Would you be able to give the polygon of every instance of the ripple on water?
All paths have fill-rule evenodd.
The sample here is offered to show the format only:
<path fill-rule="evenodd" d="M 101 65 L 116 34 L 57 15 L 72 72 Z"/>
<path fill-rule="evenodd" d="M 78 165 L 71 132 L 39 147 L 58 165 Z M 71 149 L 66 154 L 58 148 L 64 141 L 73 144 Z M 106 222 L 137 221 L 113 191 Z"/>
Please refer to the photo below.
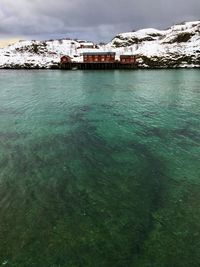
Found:
<path fill-rule="evenodd" d="M 11 72 L 15 79 L 7 81 L 11 74 L 5 71 L 1 79 L 2 83 L 0 101 L 0 227 L 0 263 L 15 267 L 40 266 L 98 266 L 134 266 L 138 267 L 199 266 L 199 224 L 200 216 L 198 207 L 200 198 L 199 184 L 199 132 L 199 96 L 195 85 L 200 82 L 199 72 L 192 72 L 196 80 L 194 89 L 189 82 L 191 71 L 174 71 L 155 73 L 157 79 L 152 78 L 153 71 L 131 72 L 43 72 Z M 18 77 L 19 73 L 23 74 L 23 81 Z M 147 82 L 138 84 L 143 80 Z"/>

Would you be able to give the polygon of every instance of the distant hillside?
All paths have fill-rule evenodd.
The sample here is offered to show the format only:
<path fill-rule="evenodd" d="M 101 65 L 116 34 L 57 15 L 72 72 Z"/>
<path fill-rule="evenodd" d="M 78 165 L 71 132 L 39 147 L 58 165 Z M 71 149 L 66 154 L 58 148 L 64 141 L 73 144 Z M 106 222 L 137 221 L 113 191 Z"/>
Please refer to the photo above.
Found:
<path fill-rule="evenodd" d="M 79 43 L 73 40 L 51 40 L 47 41 L 20 41 L 14 44 L 0 50 L 0 68 L 57 68 L 61 56 L 67 54 L 72 56 L 76 54 L 76 50 L 79 45 Z"/>
<path fill-rule="evenodd" d="M 194 22 L 187 22 L 175 25 L 166 30 L 147 29 L 131 32 L 118 34 L 109 44 L 99 46 L 98 51 L 111 51 L 116 52 L 117 59 L 120 54 L 134 54 L 138 56 L 139 66 L 141 68 L 155 68 L 200 67 L 200 21 L 196 21 Z M 76 40 L 68 40 L 64 39 L 62 40 L 34 41 L 20 41 L 12 45 L 0 49 L 0 68 L 58 68 L 58 64 L 62 55 L 71 55 L 72 60 L 83 61 L 82 54 L 83 51 L 90 51 L 90 49 L 80 49 L 80 41 Z"/>
<path fill-rule="evenodd" d="M 143 67 L 165 68 L 170 67 L 200 67 L 200 21 L 196 21 L 194 22 L 187 22 L 180 24 L 175 25 L 168 29 L 162 31 L 154 29 L 145 29 L 134 32 L 122 33 L 117 35 L 108 45 L 114 49 L 119 48 L 127 48 L 131 49 L 133 53 L 139 55 L 140 59 L 140 66 Z"/>

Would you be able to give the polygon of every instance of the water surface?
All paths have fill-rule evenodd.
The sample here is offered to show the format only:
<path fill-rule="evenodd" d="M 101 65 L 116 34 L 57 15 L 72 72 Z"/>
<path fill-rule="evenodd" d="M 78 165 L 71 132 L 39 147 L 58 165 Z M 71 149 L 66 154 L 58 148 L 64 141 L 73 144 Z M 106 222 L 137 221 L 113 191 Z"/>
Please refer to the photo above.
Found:
<path fill-rule="evenodd" d="M 0 70 L 0 266 L 19 267 L 105 267 L 109 266 L 120 267 L 193 267 L 200 266 L 200 137 L 200 70 L 120 71 L 7 71 Z"/>

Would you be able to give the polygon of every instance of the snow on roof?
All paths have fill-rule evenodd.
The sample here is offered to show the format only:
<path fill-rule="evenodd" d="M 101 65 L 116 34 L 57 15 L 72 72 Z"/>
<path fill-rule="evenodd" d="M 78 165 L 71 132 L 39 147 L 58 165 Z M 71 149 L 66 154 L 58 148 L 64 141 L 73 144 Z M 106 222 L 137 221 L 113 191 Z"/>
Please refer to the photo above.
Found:
<path fill-rule="evenodd" d="M 81 53 L 84 55 L 82 56 L 89 55 L 115 55 L 115 52 L 109 52 L 111 51 L 108 52 L 102 51 L 99 51 L 95 52 L 85 52 Z"/>
<path fill-rule="evenodd" d="M 89 46 L 93 46 L 95 44 L 91 42 L 80 42 L 80 45 Z"/>

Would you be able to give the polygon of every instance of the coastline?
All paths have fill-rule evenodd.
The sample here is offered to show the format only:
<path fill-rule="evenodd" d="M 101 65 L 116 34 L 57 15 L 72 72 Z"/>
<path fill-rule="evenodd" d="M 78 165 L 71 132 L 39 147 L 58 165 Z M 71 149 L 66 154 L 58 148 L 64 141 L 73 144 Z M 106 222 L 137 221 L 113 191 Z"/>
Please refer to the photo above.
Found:
<path fill-rule="evenodd" d="M 0 49 L 0 69 L 60 69 L 59 65 L 63 56 L 69 57 L 71 62 L 77 62 L 77 64 L 84 62 L 83 57 L 84 53 L 115 53 L 116 55 L 115 61 L 120 61 L 120 55 L 131 55 L 137 57 L 137 68 L 140 69 L 187 69 L 200 68 L 200 34 L 200 21 L 195 21 L 174 25 L 169 29 L 161 31 L 149 28 L 131 32 L 127 32 L 118 34 L 107 44 L 97 44 L 82 40 L 64 39 L 38 41 L 34 40 L 30 41 L 20 41 Z"/>
<path fill-rule="evenodd" d="M 198 66 L 174 66 L 176 67 L 168 66 L 159 66 L 155 67 L 147 66 L 149 67 L 142 66 L 138 66 L 134 68 L 130 69 L 122 68 L 124 69 L 107 69 L 108 70 L 124 70 L 128 71 L 145 70 L 171 70 L 182 69 L 189 70 L 196 69 L 196 70 L 200 69 L 200 65 Z M 53 66 L 48 68 L 42 67 L 26 67 L 22 66 L 16 67 L 0 67 L 0 71 L 3 70 L 52 70 L 69 71 L 73 71 L 75 70 L 60 69 L 62 68 L 58 65 L 59 66 Z M 93 70 L 98 71 L 96 70 L 102 71 L 102 70 L 106 71 L 106 69 L 94 69 L 90 69 L 91 71 Z M 85 70 L 83 69 L 78 69 L 83 71 Z M 84 69 L 87 70 L 89 70 L 88 69 Z"/>

